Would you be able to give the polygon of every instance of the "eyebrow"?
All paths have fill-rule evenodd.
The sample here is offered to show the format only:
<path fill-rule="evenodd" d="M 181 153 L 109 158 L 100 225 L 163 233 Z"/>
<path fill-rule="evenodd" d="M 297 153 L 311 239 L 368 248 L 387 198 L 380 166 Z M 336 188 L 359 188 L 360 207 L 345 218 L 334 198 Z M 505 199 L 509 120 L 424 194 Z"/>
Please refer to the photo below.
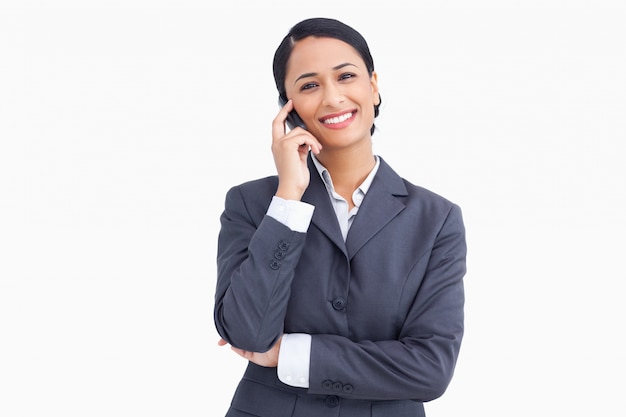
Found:
<path fill-rule="evenodd" d="M 313 72 L 311 73 L 306 73 L 302 74 L 298 77 L 295 79 L 294 84 L 298 81 L 303 78 L 312 77 L 318 75 L 318 74 Z M 348 62 L 337 65 L 331 69 L 335 71 L 343 68 L 347 66 L 355 66 L 356 68 L 356 65 Z"/>

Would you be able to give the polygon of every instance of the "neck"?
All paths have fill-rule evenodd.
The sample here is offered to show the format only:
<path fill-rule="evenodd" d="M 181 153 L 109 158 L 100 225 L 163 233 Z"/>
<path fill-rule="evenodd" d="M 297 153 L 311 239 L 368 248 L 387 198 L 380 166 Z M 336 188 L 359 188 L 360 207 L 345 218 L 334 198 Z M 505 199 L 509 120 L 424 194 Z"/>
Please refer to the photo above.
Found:
<path fill-rule="evenodd" d="M 365 179 L 375 166 L 375 159 L 371 145 L 368 149 L 357 151 L 353 149 L 335 150 L 332 152 L 322 152 L 316 157 L 329 172 L 336 191 L 345 197 L 350 196 Z"/>

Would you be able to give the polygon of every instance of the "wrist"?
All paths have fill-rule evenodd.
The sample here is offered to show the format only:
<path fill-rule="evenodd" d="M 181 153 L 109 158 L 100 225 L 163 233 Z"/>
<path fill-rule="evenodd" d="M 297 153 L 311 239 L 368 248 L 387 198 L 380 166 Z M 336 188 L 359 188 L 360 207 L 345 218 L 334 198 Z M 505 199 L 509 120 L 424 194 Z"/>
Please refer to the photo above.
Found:
<path fill-rule="evenodd" d="M 285 200 L 291 200 L 300 201 L 304 192 L 297 189 L 297 187 L 284 187 L 279 185 L 279 186 L 275 194 L 275 196 L 279 197 Z"/>

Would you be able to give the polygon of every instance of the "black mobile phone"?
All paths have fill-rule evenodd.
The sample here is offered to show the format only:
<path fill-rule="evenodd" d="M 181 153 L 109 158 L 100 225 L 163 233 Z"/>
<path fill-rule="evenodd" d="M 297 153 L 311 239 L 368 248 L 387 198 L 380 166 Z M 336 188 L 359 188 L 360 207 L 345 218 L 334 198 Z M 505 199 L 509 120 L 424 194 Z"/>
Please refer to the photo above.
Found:
<path fill-rule="evenodd" d="M 295 110 L 291 110 L 286 119 L 286 123 L 290 130 L 292 130 L 296 127 L 300 127 L 306 130 L 306 126 L 300 117 Z M 287 102 L 287 98 L 279 95 L 279 104 L 282 108 Z"/>

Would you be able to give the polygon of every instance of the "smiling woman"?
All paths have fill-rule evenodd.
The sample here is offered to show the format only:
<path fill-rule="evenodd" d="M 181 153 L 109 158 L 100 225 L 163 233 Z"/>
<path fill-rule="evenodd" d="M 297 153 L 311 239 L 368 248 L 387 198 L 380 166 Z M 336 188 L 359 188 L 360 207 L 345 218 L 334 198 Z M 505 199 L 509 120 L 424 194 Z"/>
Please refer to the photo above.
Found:
<path fill-rule="evenodd" d="M 218 241 L 218 275 L 213 318 L 223 344 L 250 362 L 237 389 L 227 416 L 308 416 L 324 414 L 325 408 L 336 408 L 337 416 L 424 416 L 423 403 L 443 395 L 452 378 L 464 331 L 465 230 L 459 206 L 400 177 L 373 149 L 371 140 L 380 102 L 378 78 L 366 40 L 352 28 L 334 19 L 314 18 L 300 22 L 291 29 L 274 54 L 274 74 L 280 99 L 285 103 L 272 122 L 272 151 L 278 175 L 242 183 L 227 192 Z M 304 125 L 286 129 L 287 116 L 296 110 Z"/>
<path fill-rule="evenodd" d="M 380 102 L 379 98 L 376 73 L 368 71 L 366 64 L 354 48 L 342 41 L 331 38 L 308 37 L 294 44 L 285 79 L 285 93 L 293 102 L 294 107 L 302 118 L 309 131 L 321 141 L 323 147 L 328 148 L 337 132 L 329 135 L 327 128 L 342 132 L 342 139 L 361 139 L 366 147 L 370 139 L 374 108 Z M 350 144 L 341 142 L 337 144 L 342 147 Z M 366 127 L 365 131 L 360 127 L 363 123 Z"/>

